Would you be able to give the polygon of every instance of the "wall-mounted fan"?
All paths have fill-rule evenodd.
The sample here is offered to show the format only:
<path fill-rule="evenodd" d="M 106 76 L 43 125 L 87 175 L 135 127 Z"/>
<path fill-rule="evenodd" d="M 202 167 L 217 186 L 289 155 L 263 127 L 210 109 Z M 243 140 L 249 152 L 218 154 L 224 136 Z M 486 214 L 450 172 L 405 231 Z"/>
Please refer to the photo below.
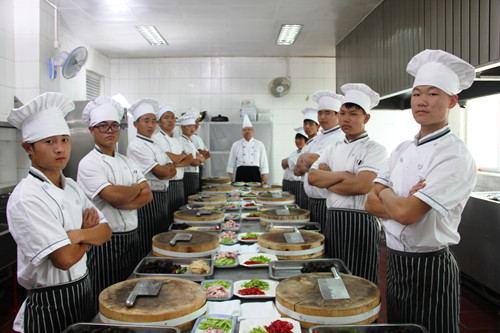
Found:
<path fill-rule="evenodd" d="M 75 77 L 85 64 L 87 60 L 88 54 L 87 49 L 82 46 L 76 48 L 69 53 L 64 51 L 60 53 L 58 60 L 50 58 L 49 63 L 49 73 L 50 79 L 56 79 L 56 67 L 62 67 L 62 74 L 64 78 L 69 79 Z"/>
<path fill-rule="evenodd" d="M 268 86 L 269 93 L 273 96 L 276 97 L 281 97 L 286 95 L 289 91 L 291 87 L 291 82 L 289 78 L 285 77 L 278 77 L 271 80 Z"/>

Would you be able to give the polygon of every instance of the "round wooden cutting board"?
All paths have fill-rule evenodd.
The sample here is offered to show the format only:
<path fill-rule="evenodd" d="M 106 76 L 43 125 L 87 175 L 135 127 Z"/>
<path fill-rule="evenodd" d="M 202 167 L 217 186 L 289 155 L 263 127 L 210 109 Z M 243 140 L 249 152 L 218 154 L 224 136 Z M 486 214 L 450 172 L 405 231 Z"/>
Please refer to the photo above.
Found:
<path fill-rule="evenodd" d="M 310 219 L 310 211 L 308 210 L 297 208 L 289 208 L 290 215 L 277 215 L 277 209 L 261 209 L 260 221 L 261 225 L 266 226 L 271 222 L 282 222 L 286 221 L 299 222 L 308 222 Z"/>
<path fill-rule="evenodd" d="M 324 300 L 320 292 L 317 280 L 334 277 L 331 273 L 309 273 L 288 278 L 279 283 L 276 290 L 276 305 L 279 312 L 283 315 L 300 321 L 302 327 L 307 328 L 317 325 L 352 324 L 366 324 L 371 323 L 377 319 L 379 311 L 380 299 L 380 290 L 374 283 L 356 276 L 340 274 L 349 293 L 350 299 Z M 325 317 L 323 318 L 312 318 L 307 316 Z"/>
<path fill-rule="evenodd" d="M 209 204 L 217 205 L 221 205 L 226 203 L 227 202 L 227 198 L 226 194 L 213 194 L 205 196 L 200 196 L 199 194 L 196 194 L 188 196 L 188 203 L 204 204 L 211 205 Z"/>
<path fill-rule="evenodd" d="M 281 191 L 283 186 L 279 185 L 261 184 L 256 186 L 250 185 L 252 191 L 257 192 L 265 192 L 270 191 L 268 192 Z"/>
<path fill-rule="evenodd" d="M 299 230 L 304 240 L 304 243 L 287 243 L 284 235 L 290 231 L 279 231 L 267 232 L 259 236 L 258 243 L 261 247 L 262 252 L 274 254 L 280 259 L 291 260 L 295 260 L 316 258 L 322 256 L 324 252 L 324 246 L 325 238 L 322 234 L 315 232 L 303 230 Z"/>
<path fill-rule="evenodd" d="M 174 218 L 178 221 L 197 221 L 201 222 L 212 221 L 223 221 L 224 217 L 224 213 L 221 211 L 211 210 L 211 214 L 207 215 L 203 215 L 197 216 L 199 209 L 188 209 L 184 210 L 181 210 L 174 212 Z"/>
<path fill-rule="evenodd" d="M 286 193 L 282 193 L 281 197 L 273 197 L 272 193 L 261 192 L 263 193 L 259 193 L 256 197 L 256 202 L 260 204 L 269 205 L 285 205 L 294 204 L 295 202 L 295 196 L 292 194 Z"/>
<path fill-rule="evenodd" d="M 230 184 L 231 182 L 230 178 L 226 177 L 211 176 L 201 177 L 202 183 L 203 185 L 208 184 Z"/>
<path fill-rule="evenodd" d="M 203 184 L 202 189 L 204 192 L 225 193 L 229 193 L 236 190 L 237 189 L 233 186 L 229 184 L 207 184 L 209 185 L 204 185 Z"/>
<path fill-rule="evenodd" d="M 216 233 L 192 230 L 184 230 L 180 231 L 171 231 L 158 234 L 153 237 L 153 253 L 155 256 L 168 257 L 192 257 L 191 253 L 199 254 L 200 257 L 204 257 L 209 256 L 216 250 L 219 245 L 219 238 Z M 171 247 L 170 242 L 176 233 L 189 233 L 193 235 L 190 241 L 177 241 L 175 245 Z M 173 253 L 167 254 L 163 253 L 159 251 L 167 251 Z"/>
<path fill-rule="evenodd" d="M 113 285 L 103 290 L 99 297 L 99 315 L 115 321 L 127 323 L 146 323 L 167 321 L 186 316 L 198 310 L 202 309 L 206 302 L 206 293 L 203 287 L 196 283 L 188 280 L 176 278 L 162 277 L 164 278 L 154 278 L 163 280 L 163 284 L 158 296 L 137 296 L 134 305 L 130 308 L 126 307 L 125 302 L 130 293 L 136 284 L 140 279 L 133 279 L 124 281 Z M 182 330 L 191 329 L 198 316 L 191 318 L 185 318 L 186 322 L 168 326 L 176 326 Z"/>

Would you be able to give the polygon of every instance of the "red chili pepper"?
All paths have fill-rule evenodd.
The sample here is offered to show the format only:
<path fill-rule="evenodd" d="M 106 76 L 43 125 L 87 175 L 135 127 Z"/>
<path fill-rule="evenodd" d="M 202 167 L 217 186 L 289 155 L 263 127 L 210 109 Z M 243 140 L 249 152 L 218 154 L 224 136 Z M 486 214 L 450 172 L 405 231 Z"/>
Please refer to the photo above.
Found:
<path fill-rule="evenodd" d="M 292 333 L 293 325 L 292 323 L 286 321 L 278 320 L 274 320 L 269 326 L 265 326 L 266 331 L 270 333 Z"/>
<path fill-rule="evenodd" d="M 250 260 L 252 261 L 245 261 L 244 264 L 249 265 L 259 264 L 263 264 L 265 263 L 261 262 Z"/>
<path fill-rule="evenodd" d="M 248 240 L 257 239 L 257 237 L 242 237 L 243 240 Z"/>
<path fill-rule="evenodd" d="M 264 295 L 265 293 L 258 287 L 253 287 L 249 288 L 246 288 L 238 290 L 238 293 L 241 295 Z"/>

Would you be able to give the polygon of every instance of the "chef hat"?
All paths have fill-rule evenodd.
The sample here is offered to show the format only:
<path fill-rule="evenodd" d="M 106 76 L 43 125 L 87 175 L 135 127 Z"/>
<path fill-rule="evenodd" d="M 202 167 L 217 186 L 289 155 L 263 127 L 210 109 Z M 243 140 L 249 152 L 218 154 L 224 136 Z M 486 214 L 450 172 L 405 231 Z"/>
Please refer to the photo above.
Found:
<path fill-rule="evenodd" d="M 151 113 L 156 115 L 156 111 L 158 108 L 158 103 L 156 100 L 148 98 L 144 98 L 135 102 L 129 107 L 128 111 L 133 114 L 135 122 L 136 121 L 145 114 Z"/>
<path fill-rule="evenodd" d="M 171 104 L 166 104 L 160 107 L 159 108 L 156 114 L 157 120 L 159 121 L 162 116 L 167 112 L 172 112 L 174 115 L 175 117 L 175 113 L 174 106 Z"/>
<path fill-rule="evenodd" d="M 318 110 L 315 108 L 309 107 L 303 108 L 301 112 L 304 114 L 304 121 L 306 120 L 310 120 L 313 121 L 317 124 L 319 124 L 318 118 L 317 116 Z"/>
<path fill-rule="evenodd" d="M 298 134 L 302 135 L 307 141 L 308 137 L 304 130 L 302 126 L 299 127 L 293 129 L 298 133 L 296 134 Z"/>
<path fill-rule="evenodd" d="M 120 122 L 123 116 L 124 112 L 124 108 L 120 104 L 110 97 L 104 96 L 100 96 L 94 100 L 89 102 L 84 109 L 82 115 L 82 120 L 92 127 L 103 121 L 113 121 Z"/>
<path fill-rule="evenodd" d="M 253 127 L 248 115 L 246 114 L 245 113 L 243 120 L 242 128 L 250 127 L 254 128 Z"/>
<path fill-rule="evenodd" d="M 344 85 L 340 88 L 344 94 L 343 103 L 341 104 L 351 103 L 355 104 L 361 107 L 365 112 L 369 112 L 370 110 L 378 105 L 380 98 L 379 94 L 371 89 L 368 85 L 361 83 L 349 83 Z"/>
<path fill-rule="evenodd" d="M 64 94 L 56 92 L 47 92 L 28 102 L 21 107 L 10 111 L 7 118 L 8 122 L 17 128 L 22 131 L 22 138 L 23 142 L 33 143 L 48 137 L 59 135 L 70 135 L 70 130 L 64 118 L 71 111 L 75 108 L 74 103 Z"/>
<path fill-rule="evenodd" d="M 439 88 L 449 95 L 454 95 L 471 86 L 475 77 L 475 72 L 474 67 L 465 61 L 454 55 L 441 50 L 431 50 L 427 49 L 414 56 L 407 65 L 407 72 L 415 77 L 413 88 L 422 85 L 430 85 Z"/>
<path fill-rule="evenodd" d="M 313 101 L 317 102 L 318 104 L 317 110 L 331 110 L 337 112 L 339 111 L 342 104 L 342 96 L 336 94 L 329 90 L 322 90 L 324 91 L 319 91 L 315 93 L 312 97 Z"/>
<path fill-rule="evenodd" d="M 181 126 L 193 125 L 197 124 L 195 122 L 195 117 L 194 119 L 191 115 L 187 115 L 185 114 L 179 118 L 179 122 Z"/>
<path fill-rule="evenodd" d="M 200 116 L 200 112 L 199 110 L 195 108 L 192 108 L 187 111 L 186 111 L 185 115 L 188 115 L 194 118 L 195 118 L 195 120 L 199 118 Z"/>

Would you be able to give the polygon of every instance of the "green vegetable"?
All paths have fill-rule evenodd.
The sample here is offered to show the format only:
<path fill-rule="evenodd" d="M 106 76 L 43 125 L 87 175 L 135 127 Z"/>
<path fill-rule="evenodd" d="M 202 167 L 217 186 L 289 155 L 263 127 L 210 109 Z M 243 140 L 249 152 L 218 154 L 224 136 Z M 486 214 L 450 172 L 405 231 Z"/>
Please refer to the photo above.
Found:
<path fill-rule="evenodd" d="M 249 281 L 242 284 L 242 287 L 247 288 L 257 287 L 264 291 L 265 290 L 269 290 L 269 283 L 261 280 L 255 279 L 253 279 Z"/>
<path fill-rule="evenodd" d="M 217 265 L 232 265 L 236 264 L 236 259 L 224 258 L 219 259 L 215 260 L 214 264 Z"/>
<path fill-rule="evenodd" d="M 226 280 L 215 280 L 217 281 L 206 282 L 202 285 L 206 288 L 205 289 L 213 285 L 220 285 L 229 290 L 231 286 L 231 282 Z"/>
<path fill-rule="evenodd" d="M 201 321 L 198 327 L 201 330 L 206 330 L 212 327 L 223 330 L 224 332 L 228 332 L 232 329 L 233 323 L 232 319 L 230 318 L 226 319 L 222 319 L 214 318 L 206 316 L 206 319 Z"/>
<path fill-rule="evenodd" d="M 258 238 L 259 236 L 259 234 L 254 233 L 250 233 L 250 232 L 242 236 L 243 240 L 245 238 Z"/>
<path fill-rule="evenodd" d="M 233 239 L 229 238 L 224 238 L 219 242 L 222 243 L 234 243 L 235 241 Z"/>
<path fill-rule="evenodd" d="M 262 262 L 264 264 L 268 264 L 271 260 L 271 259 L 267 257 L 260 255 L 262 256 L 256 256 L 249 259 L 247 260 L 251 261 Z"/>
<path fill-rule="evenodd" d="M 264 328 L 263 326 L 257 326 L 259 327 L 252 328 L 249 333 L 268 333 Z"/>
<path fill-rule="evenodd" d="M 182 267 L 180 268 L 173 272 L 176 274 L 183 274 L 187 269 L 187 267 Z"/>

